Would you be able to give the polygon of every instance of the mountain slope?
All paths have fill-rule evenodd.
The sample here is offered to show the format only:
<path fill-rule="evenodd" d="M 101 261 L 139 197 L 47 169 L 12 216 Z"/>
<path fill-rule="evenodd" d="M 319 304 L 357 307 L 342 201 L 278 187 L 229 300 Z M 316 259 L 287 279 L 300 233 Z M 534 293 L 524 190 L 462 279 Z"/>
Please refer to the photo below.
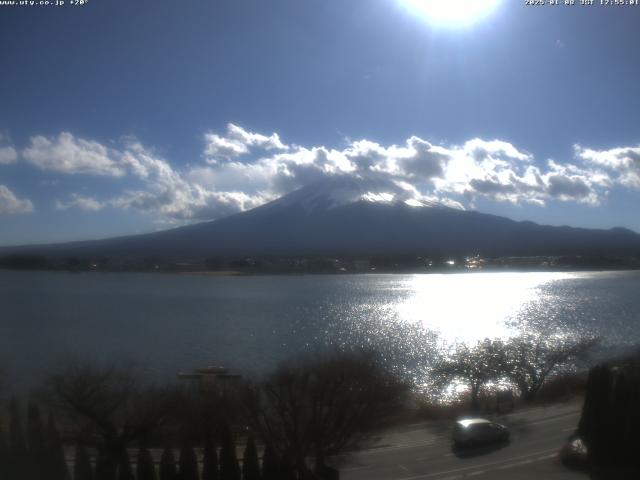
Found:
<path fill-rule="evenodd" d="M 0 255 L 18 251 L 57 257 L 64 256 L 130 258 L 200 259 L 219 256 L 286 255 L 361 255 L 394 254 L 449 255 L 480 254 L 494 256 L 525 255 L 596 254 L 640 255 L 640 235 L 622 228 L 603 230 L 543 226 L 530 222 L 518 222 L 502 217 L 450 208 L 432 202 L 419 207 L 410 206 L 404 201 L 375 201 L 366 200 L 370 188 L 347 179 L 331 183 L 326 181 L 306 187 L 261 207 L 218 220 L 150 234 L 93 241 L 41 246 L 33 246 L 0 250 Z"/>

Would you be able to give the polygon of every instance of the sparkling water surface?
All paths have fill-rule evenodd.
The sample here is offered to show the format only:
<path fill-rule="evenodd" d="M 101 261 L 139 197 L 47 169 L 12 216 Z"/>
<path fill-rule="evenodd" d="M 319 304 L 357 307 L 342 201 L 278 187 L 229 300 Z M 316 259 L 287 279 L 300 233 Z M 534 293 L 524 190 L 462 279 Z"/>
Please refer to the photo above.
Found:
<path fill-rule="evenodd" d="M 614 351 L 640 343 L 640 272 L 514 273 L 269 276 L 218 277 L 152 274 L 28 272 L 0 271 L 0 362 L 15 375 L 23 376 L 48 370 L 69 357 L 119 362 L 130 361 L 156 375 L 173 376 L 176 372 L 209 365 L 223 365 L 250 373 L 262 373 L 294 355 L 338 345 L 374 346 L 395 363 L 407 362 L 443 345 L 458 341 L 472 342 L 486 338 L 506 338 L 526 326 L 543 325 L 546 331 L 578 336 L 584 334 L 602 336 L 604 347 Z"/>

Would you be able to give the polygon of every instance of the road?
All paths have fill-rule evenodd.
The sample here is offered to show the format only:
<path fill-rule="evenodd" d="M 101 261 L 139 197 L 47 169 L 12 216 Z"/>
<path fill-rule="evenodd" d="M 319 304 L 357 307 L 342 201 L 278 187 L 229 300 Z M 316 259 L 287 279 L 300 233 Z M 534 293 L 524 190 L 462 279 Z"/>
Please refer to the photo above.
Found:
<path fill-rule="evenodd" d="M 384 433 L 370 449 L 364 450 L 350 457 L 340 469 L 342 480 L 453 480 L 465 478 L 498 480 L 541 479 L 559 480 L 586 479 L 588 475 L 566 469 L 557 458 L 557 451 L 575 429 L 580 415 L 581 401 L 535 408 L 507 415 L 495 417 L 495 421 L 509 426 L 511 430 L 511 441 L 506 445 L 481 448 L 463 452 L 453 452 L 451 442 L 451 424 L 442 422 L 411 425 Z"/>

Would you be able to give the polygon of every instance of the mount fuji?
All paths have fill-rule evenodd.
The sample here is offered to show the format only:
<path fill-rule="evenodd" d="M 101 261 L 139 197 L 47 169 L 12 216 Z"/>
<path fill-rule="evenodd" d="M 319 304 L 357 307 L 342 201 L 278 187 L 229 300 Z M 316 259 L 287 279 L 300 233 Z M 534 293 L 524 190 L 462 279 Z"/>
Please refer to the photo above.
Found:
<path fill-rule="evenodd" d="M 385 255 L 468 255 L 503 256 L 526 255 L 640 255 L 640 235 L 624 228 L 605 230 L 540 225 L 527 221 L 519 222 L 503 217 L 449 207 L 439 202 L 409 195 L 405 189 L 391 185 L 364 183 L 352 178 L 336 177 L 309 185 L 260 207 L 217 220 L 154 233 L 101 240 L 48 245 L 38 245 L 0 249 L 0 256 L 12 253 L 25 253 L 56 257 L 72 256 L 129 259 L 159 258 L 200 260 L 213 257 L 242 256 Z"/>

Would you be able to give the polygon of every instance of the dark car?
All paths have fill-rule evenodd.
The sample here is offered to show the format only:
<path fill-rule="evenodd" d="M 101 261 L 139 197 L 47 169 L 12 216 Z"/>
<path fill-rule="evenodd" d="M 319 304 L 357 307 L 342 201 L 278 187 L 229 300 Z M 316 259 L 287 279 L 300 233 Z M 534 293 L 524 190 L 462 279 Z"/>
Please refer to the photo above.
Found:
<path fill-rule="evenodd" d="M 457 421 L 454 427 L 453 436 L 454 445 L 460 447 L 464 446 L 468 447 L 478 445 L 493 443 L 504 442 L 508 440 L 510 434 L 509 430 L 506 426 L 481 418 L 465 418 Z"/>

